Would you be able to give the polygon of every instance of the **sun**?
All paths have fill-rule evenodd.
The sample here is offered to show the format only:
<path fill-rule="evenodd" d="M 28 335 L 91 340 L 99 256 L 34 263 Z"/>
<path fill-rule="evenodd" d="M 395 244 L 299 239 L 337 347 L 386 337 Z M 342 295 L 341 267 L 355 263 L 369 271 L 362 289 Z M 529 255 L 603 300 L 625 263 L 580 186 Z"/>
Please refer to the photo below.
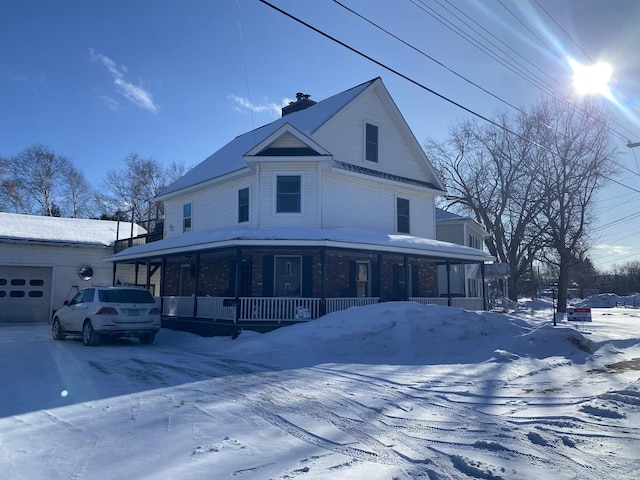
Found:
<path fill-rule="evenodd" d="M 573 85 L 576 91 L 580 94 L 586 95 L 591 94 L 598 94 L 610 99 L 612 95 L 608 85 L 612 75 L 613 70 L 610 64 L 605 62 L 601 62 L 591 65 L 584 65 L 570 58 L 569 63 L 573 71 Z"/>

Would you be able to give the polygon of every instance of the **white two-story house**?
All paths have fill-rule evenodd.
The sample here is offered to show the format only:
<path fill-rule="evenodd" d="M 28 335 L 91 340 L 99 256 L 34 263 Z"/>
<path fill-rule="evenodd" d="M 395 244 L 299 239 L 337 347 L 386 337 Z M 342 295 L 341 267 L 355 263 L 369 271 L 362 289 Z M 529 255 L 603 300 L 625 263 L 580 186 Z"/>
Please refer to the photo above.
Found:
<path fill-rule="evenodd" d="M 157 199 L 165 204 L 164 239 L 145 244 L 143 238 L 109 258 L 117 270 L 122 264 L 135 265 L 137 283 L 151 287 L 160 295 L 166 322 L 172 319 L 181 326 L 201 322 L 258 329 L 266 325 L 312 319 L 334 310 L 384 301 L 406 300 L 483 309 L 483 291 L 474 292 L 474 297 L 459 298 L 442 289 L 438 266 L 473 264 L 480 267 L 493 258 L 478 248 L 436 240 L 435 198 L 444 194 L 444 187 L 380 78 L 376 78 L 317 103 L 304 94 L 297 94 L 297 101 L 284 108 L 280 119 L 239 136 L 173 183 Z"/>

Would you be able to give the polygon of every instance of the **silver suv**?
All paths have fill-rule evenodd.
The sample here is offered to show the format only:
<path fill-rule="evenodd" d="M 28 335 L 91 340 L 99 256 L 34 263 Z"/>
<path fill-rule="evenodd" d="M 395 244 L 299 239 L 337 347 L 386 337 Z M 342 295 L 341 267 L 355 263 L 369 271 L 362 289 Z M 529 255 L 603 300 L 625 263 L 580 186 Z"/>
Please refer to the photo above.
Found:
<path fill-rule="evenodd" d="M 102 336 L 115 337 L 138 337 L 141 343 L 151 344 L 160 328 L 161 324 L 160 310 L 150 292 L 142 287 L 90 287 L 80 291 L 69 301 L 65 301 L 63 306 L 54 313 L 52 327 L 52 335 L 55 340 L 64 340 L 67 335 L 82 335 L 83 343 L 88 346 L 98 344 Z"/>

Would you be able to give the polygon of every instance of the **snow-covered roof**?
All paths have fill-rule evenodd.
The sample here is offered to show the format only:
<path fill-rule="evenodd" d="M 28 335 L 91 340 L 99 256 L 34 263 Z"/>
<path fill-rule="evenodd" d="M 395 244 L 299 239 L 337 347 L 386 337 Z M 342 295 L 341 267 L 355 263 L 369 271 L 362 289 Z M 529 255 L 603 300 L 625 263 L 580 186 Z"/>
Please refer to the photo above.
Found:
<path fill-rule="evenodd" d="M 362 229 L 348 228 L 325 229 L 319 228 L 286 228 L 256 229 L 234 226 L 230 227 L 178 235 L 154 242 L 129 248 L 108 258 L 112 261 L 119 261 L 215 248 L 258 245 L 283 246 L 325 246 L 365 250 L 370 249 L 405 254 L 423 255 L 444 259 L 477 262 L 493 261 L 493 257 L 483 251 L 457 244 L 408 235 L 394 234 Z"/>
<path fill-rule="evenodd" d="M 131 222 L 120 222 L 118 228 L 118 222 L 114 221 L 55 217 L 15 214 L 0 212 L 0 242 L 27 242 L 111 246 L 118 239 L 129 238 L 131 234 Z M 133 231 L 134 237 L 147 232 L 135 223 Z"/>
<path fill-rule="evenodd" d="M 244 157 L 251 149 L 284 125 L 288 123 L 304 134 L 310 136 L 319 128 L 378 79 L 376 78 L 335 95 L 317 103 L 312 107 L 291 113 L 275 121 L 237 137 L 188 172 L 182 177 L 167 187 L 156 199 L 160 200 L 172 193 L 248 167 Z"/>
<path fill-rule="evenodd" d="M 435 218 L 437 224 L 454 223 L 465 223 L 469 225 L 473 225 L 478 231 L 482 233 L 485 237 L 489 235 L 484 226 L 477 221 L 471 217 L 467 216 L 461 216 L 451 212 L 439 208 L 435 208 Z"/>
<path fill-rule="evenodd" d="M 476 221 L 472 218 L 467 216 L 462 216 L 449 211 L 437 208 L 435 210 L 435 215 L 436 221 L 441 222 L 451 221 L 452 222 L 472 222 Z"/>

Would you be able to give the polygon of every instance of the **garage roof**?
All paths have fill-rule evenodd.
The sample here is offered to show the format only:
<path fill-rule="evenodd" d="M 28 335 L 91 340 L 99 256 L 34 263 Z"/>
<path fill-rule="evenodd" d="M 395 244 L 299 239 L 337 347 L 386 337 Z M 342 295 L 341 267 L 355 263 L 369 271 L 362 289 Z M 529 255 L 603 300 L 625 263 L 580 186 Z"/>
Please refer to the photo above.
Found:
<path fill-rule="evenodd" d="M 28 242 L 62 244 L 108 246 L 113 245 L 116 239 L 129 238 L 131 234 L 131 223 L 114 221 L 55 217 L 15 214 L 0 212 L 0 242 Z M 134 224 L 133 236 L 147 233 L 144 229 L 136 224 Z"/>

